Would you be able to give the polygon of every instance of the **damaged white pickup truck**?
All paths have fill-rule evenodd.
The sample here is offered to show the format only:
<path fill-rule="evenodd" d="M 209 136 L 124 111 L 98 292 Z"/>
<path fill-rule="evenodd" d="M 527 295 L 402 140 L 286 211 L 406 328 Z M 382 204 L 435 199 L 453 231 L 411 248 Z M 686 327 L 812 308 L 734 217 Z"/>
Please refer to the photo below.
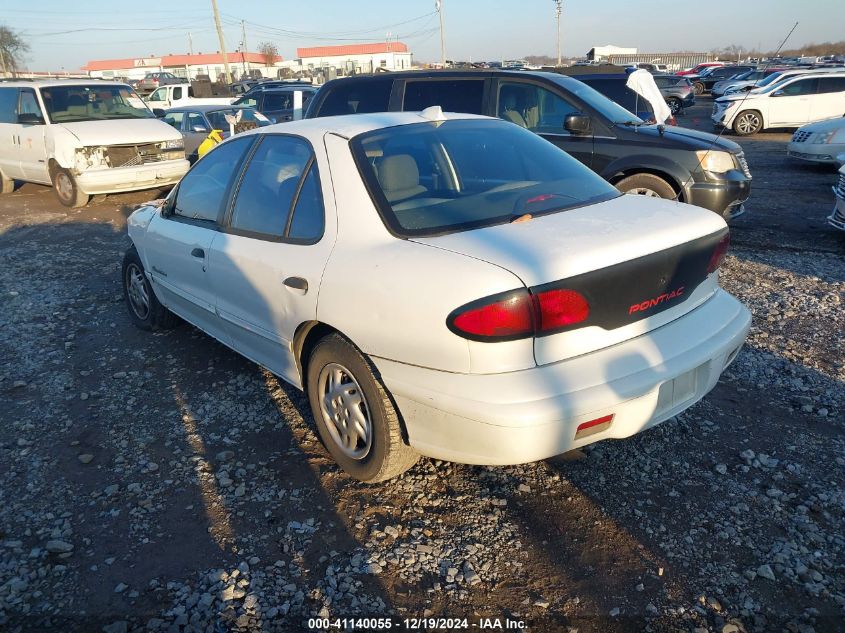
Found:
<path fill-rule="evenodd" d="M 157 119 L 131 87 L 121 83 L 84 80 L 12 81 L 0 84 L 0 193 L 13 191 L 15 180 L 51 185 L 61 203 L 69 207 L 85 206 L 91 195 L 147 189 L 175 184 L 188 169 L 182 136 L 169 125 Z"/>

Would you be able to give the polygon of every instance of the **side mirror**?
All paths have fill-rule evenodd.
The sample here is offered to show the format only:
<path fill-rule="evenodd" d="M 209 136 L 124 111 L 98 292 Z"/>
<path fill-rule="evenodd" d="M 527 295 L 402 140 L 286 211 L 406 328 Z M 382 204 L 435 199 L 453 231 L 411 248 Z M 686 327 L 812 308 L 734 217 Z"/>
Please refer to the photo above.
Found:
<path fill-rule="evenodd" d="M 155 117 L 158 118 L 163 118 L 166 114 L 165 110 L 161 108 L 153 108 L 152 111 Z"/>
<path fill-rule="evenodd" d="M 37 125 L 42 125 L 46 122 L 39 114 L 33 113 L 19 113 L 17 119 L 18 124 Z"/>
<path fill-rule="evenodd" d="M 563 127 L 569 132 L 573 134 L 588 134 L 591 130 L 591 120 L 589 116 L 581 114 L 570 114 L 565 117 Z"/>
<path fill-rule="evenodd" d="M 209 129 L 204 126 L 200 125 L 196 125 L 192 126 L 191 131 L 195 133 L 208 133 Z"/>

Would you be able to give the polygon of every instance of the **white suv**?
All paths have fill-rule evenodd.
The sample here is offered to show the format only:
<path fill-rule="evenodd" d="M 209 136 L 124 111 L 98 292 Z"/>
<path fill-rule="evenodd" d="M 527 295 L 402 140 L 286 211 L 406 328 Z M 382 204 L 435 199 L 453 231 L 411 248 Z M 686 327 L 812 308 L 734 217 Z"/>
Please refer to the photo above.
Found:
<path fill-rule="evenodd" d="M 809 123 L 845 115 L 845 71 L 840 72 L 799 75 L 773 84 L 762 90 L 743 94 L 726 95 L 716 100 L 713 108 L 712 119 L 717 126 L 732 128 L 735 133 L 742 136 L 756 133 L 767 128 L 788 127 L 797 128 Z"/>
<path fill-rule="evenodd" d="M 115 82 L 54 80 L 6 82 L 0 84 L 0 193 L 13 191 L 15 180 L 52 185 L 60 202 L 69 207 L 84 206 L 91 195 L 147 189 L 176 184 L 189 167 L 180 133 L 156 117 L 129 85 Z"/>

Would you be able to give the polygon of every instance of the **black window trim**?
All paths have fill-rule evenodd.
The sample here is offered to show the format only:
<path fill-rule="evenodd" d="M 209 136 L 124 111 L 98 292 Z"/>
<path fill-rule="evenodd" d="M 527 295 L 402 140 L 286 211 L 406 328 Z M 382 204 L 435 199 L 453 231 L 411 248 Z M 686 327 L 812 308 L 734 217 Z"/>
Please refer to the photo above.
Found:
<path fill-rule="evenodd" d="M 260 139 L 253 146 L 246 156 L 233 188 L 228 197 L 226 208 L 219 230 L 223 233 L 269 242 L 298 245 L 314 245 L 321 241 L 325 235 L 326 219 L 325 205 L 315 151 L 313 146 L 307 138 L 295 134 L 275 133 L 256 134 Z M 266 137 L 284 137 L 296 139 L 303 142 L 309 147 L 311 154 L 303 170 L 288 209 L 284 227 L 284 235 L 277 236 L 255 231 L 244 230 L 232 226 L 232 219 L 235 202 L 247 170 L 255 153 Z M 319 202 L 323 215 L 323 229 L 320 235 L 314 239 L 288 237 L 294 213 L 298 204 L 301 191 L 312 167 L 314 168 L 317 180 Z"/>
<path fill-rule="evenodd" d="M 254 137 L 259 135 L 242 135 L 231 140 L 234 142 L 246 138 L 250 145 L 243 154 L 236 169 L 236 178 L 230 182 L 225 191 L 215 220 L 188 217 L 175 213 L 175 206 L 180 188 L 186 176 L 201 163 L 205 156 L 210 156 L 210 152 L 195 162 L 173 190 L 169 196 L 162 210 L 162 217 L 171 220 L 216 231 L 221 232 L 226 213 L 231 201 L 234 184 L 239 183 L 246 163 L 254 151 L 257 144 Z"/>

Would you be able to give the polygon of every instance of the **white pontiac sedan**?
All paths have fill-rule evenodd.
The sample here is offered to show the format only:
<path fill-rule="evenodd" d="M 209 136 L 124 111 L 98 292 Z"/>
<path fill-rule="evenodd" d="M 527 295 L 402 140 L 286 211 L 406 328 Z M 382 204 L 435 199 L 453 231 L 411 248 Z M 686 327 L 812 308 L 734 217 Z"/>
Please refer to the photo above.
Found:
<path fill-rule="evenodd" d="M 266 127 L 228 139 L 195 164 L 162 205 L 141 207 L 129 219 L 130 247 L 121 271 L 130 316 L 144 330 L 172 326 L 176 314 L 307 393 L 321 438 L 340 466 L 355 478 L 371 483 L 401 474 L 422 455 L 464 463 L 498 465 L 540 460 L 598 440 L 627 437 L 674 416 L 705 396 L 742 346 L 751 323 L 748 310 L 718 286 L 718 270 L 729 244 L 726 223 L 710 211 L 666 200 L 624 195 L 569 155 L 527 130 L 494 118 L 440 113 L 436 106 L 420 113 L 388 113 L 322 118 Z"/>

